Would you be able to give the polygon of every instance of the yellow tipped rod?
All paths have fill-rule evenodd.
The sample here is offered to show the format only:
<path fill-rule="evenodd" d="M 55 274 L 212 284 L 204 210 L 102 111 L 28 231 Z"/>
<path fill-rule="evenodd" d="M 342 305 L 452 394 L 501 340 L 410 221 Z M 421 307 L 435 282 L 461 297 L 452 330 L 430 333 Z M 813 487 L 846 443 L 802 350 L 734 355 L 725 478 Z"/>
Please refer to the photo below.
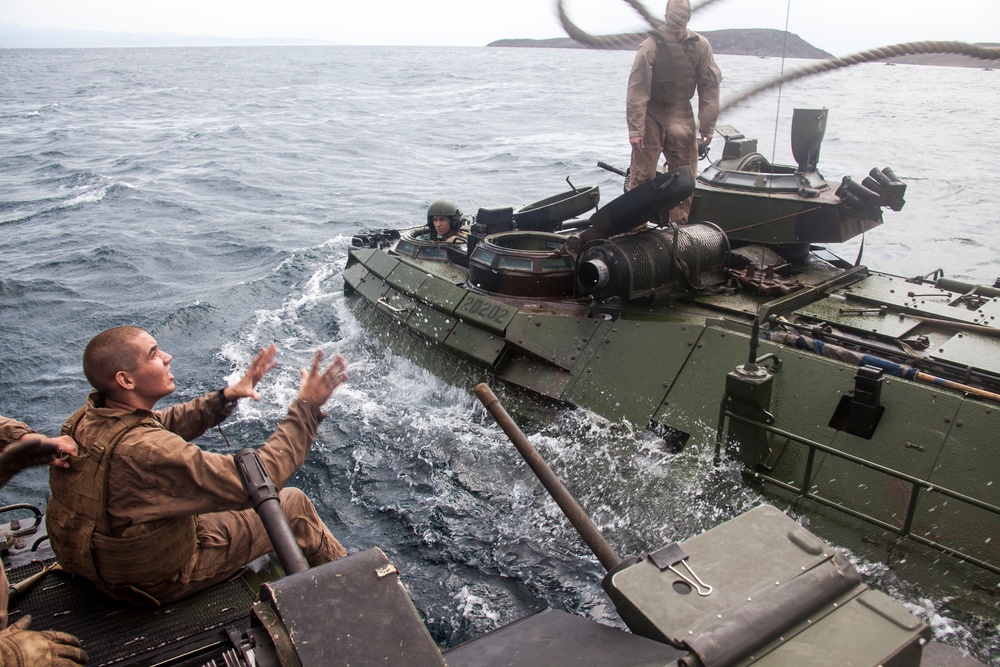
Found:
<path fill-rule="evenodd" d="M 1000 402 L 1000 394 L 961 383 L 948 380 L 929 374 L 917 370 L 915 375 L 915 379 L 928 383 L 948 388 L 991 401 Z"/>
<path fill-rule="evenodd" d="M 515 446 L 524 459 L 605 569 L 610 571 L 621 563 L 621 559 L 570 493 L 536 450 L 508 413 L 487 384 L 481 382 L 474 390 L 477 397 Z"/>

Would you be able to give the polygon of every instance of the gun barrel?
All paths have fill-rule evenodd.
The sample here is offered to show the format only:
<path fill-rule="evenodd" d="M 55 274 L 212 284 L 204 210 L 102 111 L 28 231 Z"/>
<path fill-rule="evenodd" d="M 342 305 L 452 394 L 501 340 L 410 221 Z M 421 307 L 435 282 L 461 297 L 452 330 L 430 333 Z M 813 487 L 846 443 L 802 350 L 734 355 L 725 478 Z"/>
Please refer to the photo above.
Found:
<path fill-rule="evenodd" d="M 626 176 L 626 172 L 621 169 L 599 160 L 596 165 L 601 168 L 621 176 L 623 177 Z"/>
<path fill-rule="evenodd" d="M 234 455 L 236 468 L 252 506 L 257 512 L 261 519 L 270 540 L 287 574 L 291 574 L 308 570 L 310 566 L 296 541 L 295 536 L 281 507 L 278 492 L 270 476 L 262 464 L 254 448 L 244 448 Z"/>
<path fill-rule="evenodd" d="M 533 446 L 505 409 L 487 384 L 481 382 L 474 390 L 477 397 L 515 446 L 524 459 L 605 569 L 609 571 L 621 563 L 621 559 L 588 516 Z"/>

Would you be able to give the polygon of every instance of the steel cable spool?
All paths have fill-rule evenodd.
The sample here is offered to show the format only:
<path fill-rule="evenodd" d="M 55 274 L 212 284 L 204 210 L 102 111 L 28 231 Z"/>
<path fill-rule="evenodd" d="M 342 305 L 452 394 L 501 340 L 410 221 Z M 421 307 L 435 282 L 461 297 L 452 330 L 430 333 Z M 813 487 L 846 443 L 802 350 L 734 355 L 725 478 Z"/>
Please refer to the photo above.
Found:
<path fill-rule="evenodd" d="M 578 264 L 577 277 L 582 287 L 600 301 L 615 296 L 630 300 L 637 299 L 667 288 L 692 288 L 699 289 L 722 283 L 725 279 L 725 264 L 729 249 L 728 239 L 719 227 L 711 223 L 704 222 L 687 225 L 671 230 L 655 230 L 594 241 L 582 253 Z"/>

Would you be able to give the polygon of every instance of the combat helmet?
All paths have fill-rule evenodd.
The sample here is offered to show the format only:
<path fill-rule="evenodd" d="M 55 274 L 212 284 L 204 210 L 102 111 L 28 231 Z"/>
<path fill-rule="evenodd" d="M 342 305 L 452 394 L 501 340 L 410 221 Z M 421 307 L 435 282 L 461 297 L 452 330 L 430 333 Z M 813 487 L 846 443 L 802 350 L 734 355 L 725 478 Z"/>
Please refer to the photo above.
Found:
<path fill-rule="evenodd" d="M 431 204 L 427 211 L 427 225 L 430 230 L 434 232 L 433 218 L 436 216 L 447 216 L 451 218 L 450 230 L 455 231 L 461 228 L 462 220 L 462 214 L 455 203 L 448 199 L 438 199 Z"/>

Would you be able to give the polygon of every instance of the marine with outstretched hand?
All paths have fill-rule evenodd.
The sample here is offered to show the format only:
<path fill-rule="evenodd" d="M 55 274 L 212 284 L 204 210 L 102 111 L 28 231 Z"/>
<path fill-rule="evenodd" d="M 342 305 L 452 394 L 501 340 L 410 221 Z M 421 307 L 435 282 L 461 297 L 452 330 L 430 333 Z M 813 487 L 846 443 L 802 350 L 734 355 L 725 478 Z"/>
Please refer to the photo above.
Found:
<path fill-rule="evenodd" d="M 175 601 L 230 577 L 247 563 L 273 549 L 257 513 L 251 509 L 232 456 L 203 450 L 192 441 L 230 416 L 239 398 L 260 399 L 255 386 L 277 364 L 274 344 L 261 348 L 238 383 L 164 410 L 153 410 L 155 404 L 176 389 L 170 369 L 173 357 L 159 348 L 156 339 L 138 327 L 115 327 L 93 337 L 83 355 L 84 372 L 93 389 L 85 405 L 66 422 L 62 431 L 75 439 L 80 455 L 69 458 L 69 469 L 55 469 L 49 474 L 52 496 L 45 519 L 52 545 L 64 570 L 87 578 L 110 596 L 136 605 L 157 605 Z M 345 550 L 324 525 L 304 492 L 284 485 L 302 465 L 316 437 L 319 422 L 326 416 L 321 409 L 336 387 L 346 380 L 346 361 L 339 354 L 326 368 L 322 368 L 323 353 L 318 350 L 309 369 L 303 371 L 299 394 L 270 438 L 256 452 L 279 491 L 279 499 L 297 542 L 312 567 L 346 555 Z"/>

